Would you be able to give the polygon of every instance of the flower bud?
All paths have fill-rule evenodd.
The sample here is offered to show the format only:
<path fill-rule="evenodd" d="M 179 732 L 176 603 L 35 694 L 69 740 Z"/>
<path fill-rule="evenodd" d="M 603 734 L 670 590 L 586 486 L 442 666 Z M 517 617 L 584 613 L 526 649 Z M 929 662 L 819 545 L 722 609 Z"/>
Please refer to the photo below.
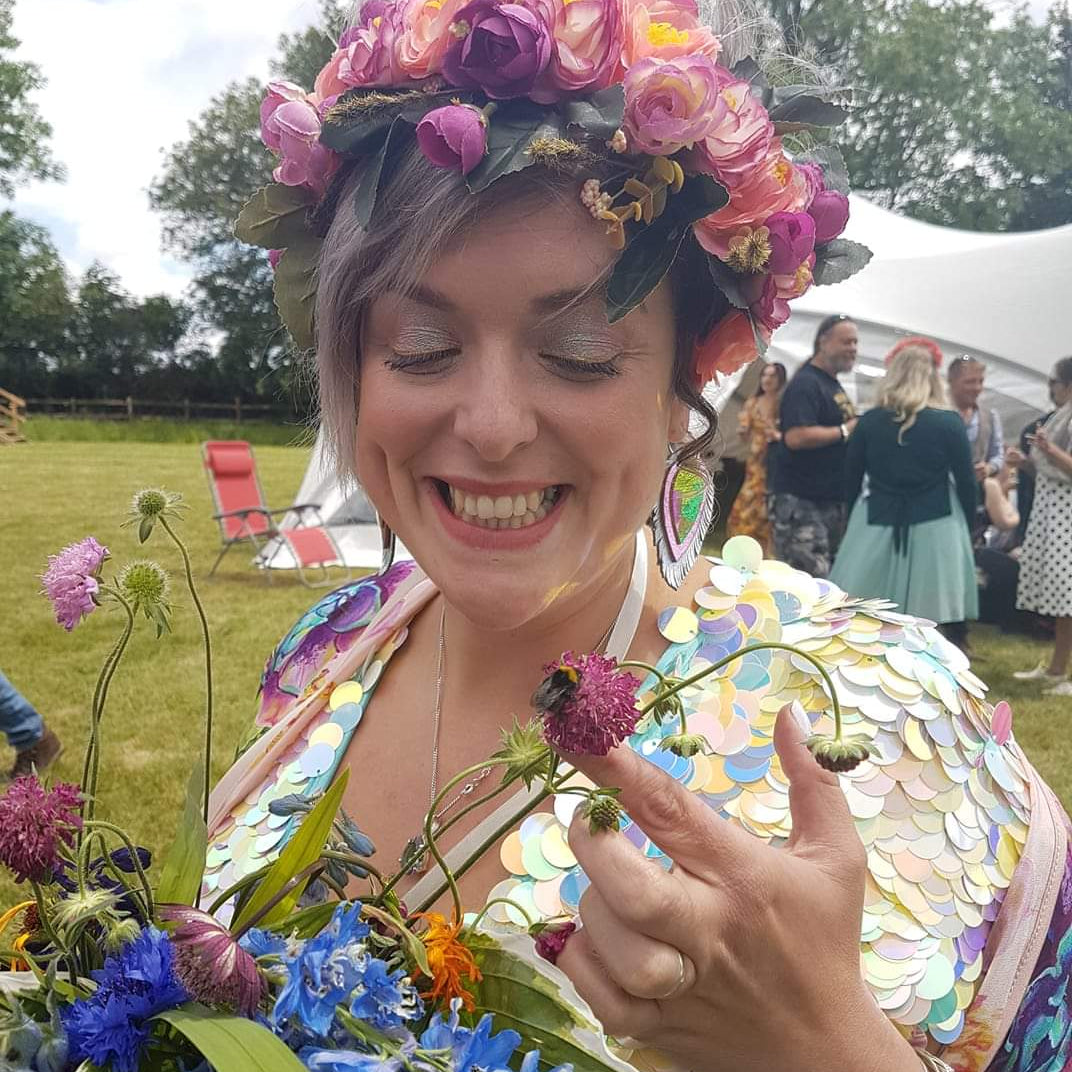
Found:
<path fill-rule="evenodd" d="M 878 756 L 878 751 L 870 740 L 860 736 L 838 739 L 815 735 L 810 738 L 804 743 L 819 765 L 830 772 L 844 773 L 852 770 L 867 759 Z"/>
<path fill-rule="evenodd" d="M 466 175 L 481 162 L 486 151 L 486 118 L 478 107 L 459 103 L 444 106 L 427 113 L 417 126 L 416 133 L 418 144 L 424 156 L 436 167 L 453 169 Z"/>
<path fill-rule="evenodd" d="M 699 735 L 683 733 L 677 733 L 664 738 L 660 743 L 659 747 L 661 751 L 668 751 L 674 754 L 685 758 L 689 758 L 697 754 L 707 752 L 707 743 L 705 738 Z"/>
<path fill-rule="evenodd" d="M 616 797 L 620 789 L 595 789 L 583 802 L 580 809 L 582 817 L 588 821 L 590 833 L 594 834 L 603 830 L 618 830 L 622 811 Z"/>

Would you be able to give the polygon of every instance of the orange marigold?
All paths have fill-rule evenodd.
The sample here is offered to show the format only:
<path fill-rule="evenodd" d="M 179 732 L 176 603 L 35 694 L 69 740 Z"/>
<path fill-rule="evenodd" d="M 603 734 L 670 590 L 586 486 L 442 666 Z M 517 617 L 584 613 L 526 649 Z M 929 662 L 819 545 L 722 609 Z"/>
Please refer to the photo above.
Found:
<path fill-rule="evenodd" d="M 463 925 L 459 922 L 448 923 L 444 916 L 438 913 L 419 913 L 415 918 L 425 919 L 428 923 L 428 929 L 421 937 L 426 949 L 431 974 L 432 984 L 428 990 L 421 992 L 421 997 L 446 1006 L 455 997 L 460 998 L 466 1011 L 474 1011 L 475 1000 L 471 992 L 464 987 L 463 978 L 475 983 L 481 980 L 482 976 L 471 951 L 458 939 Z"/>

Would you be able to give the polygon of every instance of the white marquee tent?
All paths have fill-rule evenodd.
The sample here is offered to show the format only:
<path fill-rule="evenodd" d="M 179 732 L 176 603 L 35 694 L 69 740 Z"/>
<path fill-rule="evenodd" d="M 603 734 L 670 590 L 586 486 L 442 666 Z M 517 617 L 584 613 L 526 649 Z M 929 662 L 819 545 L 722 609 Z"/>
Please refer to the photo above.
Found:
<path fill-rule="evenodd" d="M 867 244 L 875 255 L 866 269 L 841 284 L 813 288 L 793 305 L 793 318 L 774 335 L 767 359 L 783 361 L 792 370 L 809 357 L 816 324 L 832 312 L 852 315 L 860 330 L 860 358 L 847 384 L 861 406 L 869 403 L 873 382 L 883 374 L 882 358 L 899 337 L 921 333 L 937 340 L 949 360 L 959 354 L 972 354 L 987 365 L 987 388 L 983 402 L 1000 410 L 1009 436 L 1047 407 L 1046 377 L 1055 360 L 1072 354 L 1072 225 L 1039 232 L 994 234 L 959 231 L 910 220 L 853 196 L 850 222 L 845 236 Z M 348 566 L 373 567 L 380 561 L 379 536 L 372 507 L 361 488 L 343 488 L 326 465 L 319 439 L 295 502 L 320 502 L 323 516 L 343 550 Z M 711 398 L 721 410 L 745 376 L 744 371 L 710 389 Z M 265 555 L 276 567 L 292 567 L 287 550 L 269 547 Z M 288 515 L 283 524 L 297 524 L 297 517 Z"/>

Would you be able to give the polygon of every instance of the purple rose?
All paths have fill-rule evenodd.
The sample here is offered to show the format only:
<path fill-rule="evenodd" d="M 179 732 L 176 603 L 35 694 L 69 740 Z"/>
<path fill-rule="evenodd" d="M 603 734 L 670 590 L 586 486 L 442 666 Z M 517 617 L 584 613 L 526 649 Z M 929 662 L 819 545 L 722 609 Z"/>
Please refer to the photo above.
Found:
<path fill-rule="evenodd" d="M 814 222 L 815 234 L 815 242 L 819 244 L 828 242 L 840 235 L 847 224 L 849 216 L 849 201 L 845 195 L 835 190 L 824 189 L 815 196 L 807 210 Z"/>
<path fill-rule="evenodd" d="M 451 85 L 467 88 L 480 88 L 489 98 L 502 99 L 525 96 L 548 66 L 552 49 L 551 29 L 539 15 L 520 5 L 492 0 L 475 0 L 459 10 L 450 31 L 460 36 L 448 50 L 443 60 L 443 74 Z"/>
<path fill-rule="evenodd" d="M 287 82 L 273 82 L 261 107 L 261 126 L 263 142 L 282 159 L 273 173 L 274 181 L 293 186 L 305 186 L 322 196 L 339 163 L 338 156 L 319 142 L 321 119 L 317 106 L 299 87 Z"/>
<path fill-rule="evenodd" d="M 282 105 L 291 102 L 306 102 L 306 94 L 298 85 L 287 81 L 274 81 L 268 84 L 267 91 L 260 108 L 260 123 L 262 140 L 266 147 L 277 152 L 280 150 L 280 131 L 272 122 L 273 116 Z"/>
<path fill-rule="evenodd" d="M 472 170 L 483 158 L 486 148 L 486 120 L 480 109 L 466 104 L 452 104 L 429 111 L 416 127 L 416 135 L 419 147 L 426 158 L 437 167 L 453 169 L 465 174 Z"/>
<path fill-rule="evenodd" d="M 808 213 L 776 212 L 763 222 L 769 232 L 770 256 L 766 266 L 768 272 L 774 275 L 785 275 L 793 273 L 813 252 L 816 238 L 816 223 Z"/>
<path fill-rule="evenodd" d="M 823 169 L 818 163 L 811 162 L 793 163 L 799 174 L 803 176 L 806 186 L 805 210 L 809 207 L 816 196 L 825 189 L 825 179 Z"/>

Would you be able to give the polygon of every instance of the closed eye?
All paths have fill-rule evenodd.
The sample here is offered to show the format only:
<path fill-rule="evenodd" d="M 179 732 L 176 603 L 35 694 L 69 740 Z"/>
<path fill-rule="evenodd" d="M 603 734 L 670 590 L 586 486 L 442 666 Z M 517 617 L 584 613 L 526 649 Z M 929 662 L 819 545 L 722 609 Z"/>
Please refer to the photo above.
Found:
<path fill-rule="evenodd" d="M 448 362 L 459 354 L 455 348 L 435 351 L 419 353 L 405 353 L 393 352 L 392 356 L 385 362 L 386 366 L 393 371 L 401 371 L 419 375 L 428 375 L 442 370 Z"/>

